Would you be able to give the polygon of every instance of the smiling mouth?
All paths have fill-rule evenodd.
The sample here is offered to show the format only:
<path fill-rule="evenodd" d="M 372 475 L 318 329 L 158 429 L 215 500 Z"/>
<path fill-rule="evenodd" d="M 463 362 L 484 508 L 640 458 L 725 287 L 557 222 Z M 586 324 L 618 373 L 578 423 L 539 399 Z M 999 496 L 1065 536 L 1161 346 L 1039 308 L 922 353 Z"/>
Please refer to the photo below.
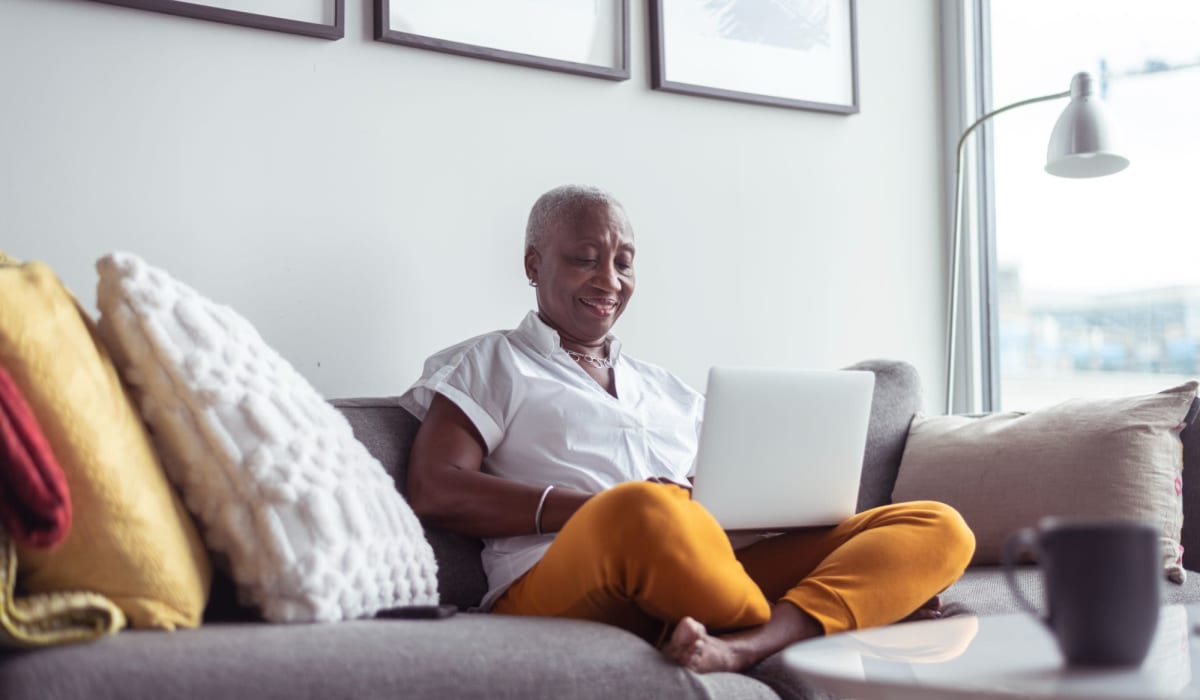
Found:
<path fill-rule="evenodd" d="M 579 301 L 590 310 L 597 315 L 603 317 L 611 316 L 615 312 L 619 305 L 617 300 L 605 298 L 580 298 Z"/>

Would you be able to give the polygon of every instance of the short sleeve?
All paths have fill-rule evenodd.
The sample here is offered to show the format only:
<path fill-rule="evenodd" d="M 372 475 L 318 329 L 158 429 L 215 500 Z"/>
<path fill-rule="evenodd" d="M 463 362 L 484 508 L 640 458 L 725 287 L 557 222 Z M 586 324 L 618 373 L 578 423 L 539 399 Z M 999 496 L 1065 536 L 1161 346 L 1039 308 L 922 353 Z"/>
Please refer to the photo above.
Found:
<path fill-rule="evenodd" d="M 481 435 L 490 453 L 503 439 L 515 404 L 517 400 L 517 371 L 512 348 L 505 336 L 492 334 L 474 338 L 435 354 L 426 361 L 422 376 L 400 397 L 400 404 L 419 419 L 424 420 L 435 395 L 441 394 L 454 403 L 468 418 Z"/>

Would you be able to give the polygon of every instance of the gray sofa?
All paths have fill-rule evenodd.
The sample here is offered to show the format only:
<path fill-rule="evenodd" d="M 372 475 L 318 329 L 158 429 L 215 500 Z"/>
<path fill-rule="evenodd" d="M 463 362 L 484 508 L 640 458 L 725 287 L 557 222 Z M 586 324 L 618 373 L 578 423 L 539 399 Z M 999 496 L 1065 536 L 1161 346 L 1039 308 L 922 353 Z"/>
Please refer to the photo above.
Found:
<path fill-rule="evenodd" d="M 0 699 L 197 698 L 284 700 L 347 698 L 804 698 L 824 696 L 788 677 L 777 654 L 744 674 L 694 675 L 663 659 L 657 651 L 633 635 L 605 625 L 557 619 L 521 618 L 464 612 L 446 620 L 364 620 L 334 624 L 270 625 L 236 605 L 230 581 L 218 574 L 203 628 L 176 632 L 126 631 L 100 642 L 0 655 Z M 855 367 L 875 371 L 877 379 L 859 502 L 860 510 L 889 502 L 910 421 L 921 405 L 918 377 L 911 365 L 875 360 Z M 352 423 L 357 436 L 394 476 L 403 490 L 407 454 L 419 422 L 390 399 L 348 399 L 333 402 Z M 441 598 L 465 610 L 478 602 L 486 589 L 478 541 L 430 528 L 426 533 L 438 557 Z M 976 566 L 941 597 L 951 611 L 992 614 L 1017 611 L 998 569 Z M 1189 570 L 1200 566 L 1200 479 L 1184 483 L 1185 521 L 1183 536 Z M 1200 602 L 1200 573 L 1181 586 L 1165 584 L 1167 602 Z M 1184 431 L 1185 454 L 1200 463 L 1200 433 L 1192 427 Z M 1039 596 L 1036 572 L 1026 571 L 1019 575 L 1029 595 Z"/>

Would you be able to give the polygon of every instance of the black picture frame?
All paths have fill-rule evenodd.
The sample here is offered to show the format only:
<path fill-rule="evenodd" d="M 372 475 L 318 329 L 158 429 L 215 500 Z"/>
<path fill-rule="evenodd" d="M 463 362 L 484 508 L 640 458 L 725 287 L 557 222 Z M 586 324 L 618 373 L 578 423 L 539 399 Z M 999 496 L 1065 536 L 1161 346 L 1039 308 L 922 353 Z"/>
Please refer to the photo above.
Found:
<path fill-rule="evenodd" d="M 629 80 L 629 0 L 613 0 L 614 9 L 619 10 L 620 16 L 614 27 L 616 33 L 614 40 L 619 44 L 616 51 L 617 65 L 610 66 L 572 61 L 429 36 L 414 32 L 398 30 L 392 27 L 392 4 L 399 5 L 404 0 L 375 0 L 375 40 L 383 42 L 523 66 L 617 81 Z M 504 0 L 495 0 L 498 4 Z"/>
<path fill-rule="evenodd" d="M 668 45 L 672 38 L 672 27 L 665 26 L 664 9 L 666 3 L 686 2 L 713 5 L 713 0 L 649 0 L 651 71 L 651 88 L 667 92 L 795 109 L 835 113 L 846 115 L 859 113 L 857 25 L 857 0 L 830 0 L 830 3 L 845 3 L 848 14 L 848 36 L 836 36 L 837 43 L 848 51 L 848 69 L 848 84 L 839 86 L 844 88 L 846 98 L 839 101 L 793 95 L 774 94 L 710 84 L 697 80 L 681 80 L 672 75 L 667 60 Z M 725 0 L 727 7 L 735 7 L 738 0 Z M 729 63 L 723 63 L 721 68 L 727 68 Z M 757 7 L 767 7 L 761 3 Z"/>
<path fill-rule="evenodd" d="M 344 0 L 326 0 L 333 10 L 334 20 L 332 24 L 326 24 L 265 15 L 179 0 L 92 0 L 97 2 L 191 18 L 332 40 L 344 38 Z"/>

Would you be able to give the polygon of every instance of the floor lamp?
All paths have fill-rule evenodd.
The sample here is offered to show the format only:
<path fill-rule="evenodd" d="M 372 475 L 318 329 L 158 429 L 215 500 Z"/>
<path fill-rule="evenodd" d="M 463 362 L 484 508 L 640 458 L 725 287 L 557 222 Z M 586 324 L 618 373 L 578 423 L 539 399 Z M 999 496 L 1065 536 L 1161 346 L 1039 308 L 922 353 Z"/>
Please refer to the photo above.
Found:
<path fill-rule="evenodd" d="M 958 310 L 958 292 L 962 228 L 960 211 L 963 185 L 962 166 L 964 146 L 969 135 L 983 123 L 1001 113 L 1030 104 L 1068 97 L 1070 101 L 1054 126 L 1047 151 L 1046 171 L 1052 175 L 1070 178 L 1088 178 L 1108 175 L 1121 171 L 1129 165 L 1128 159 L 1113 152 L 1103 103 L 1095 92 L 1095 82 L 1090 74 L 1082 72 L 1074 75 L 1068 91 L 1023 100 L 992 111 L 979 118 L 964 131 L 957 144 L 955 171 L 954 215 L 952 221 L 952 247 L 950 285 L 948 295 L 946 373 L 946 414 L 951 413 L 954 387 L 955 345 Z"/>

